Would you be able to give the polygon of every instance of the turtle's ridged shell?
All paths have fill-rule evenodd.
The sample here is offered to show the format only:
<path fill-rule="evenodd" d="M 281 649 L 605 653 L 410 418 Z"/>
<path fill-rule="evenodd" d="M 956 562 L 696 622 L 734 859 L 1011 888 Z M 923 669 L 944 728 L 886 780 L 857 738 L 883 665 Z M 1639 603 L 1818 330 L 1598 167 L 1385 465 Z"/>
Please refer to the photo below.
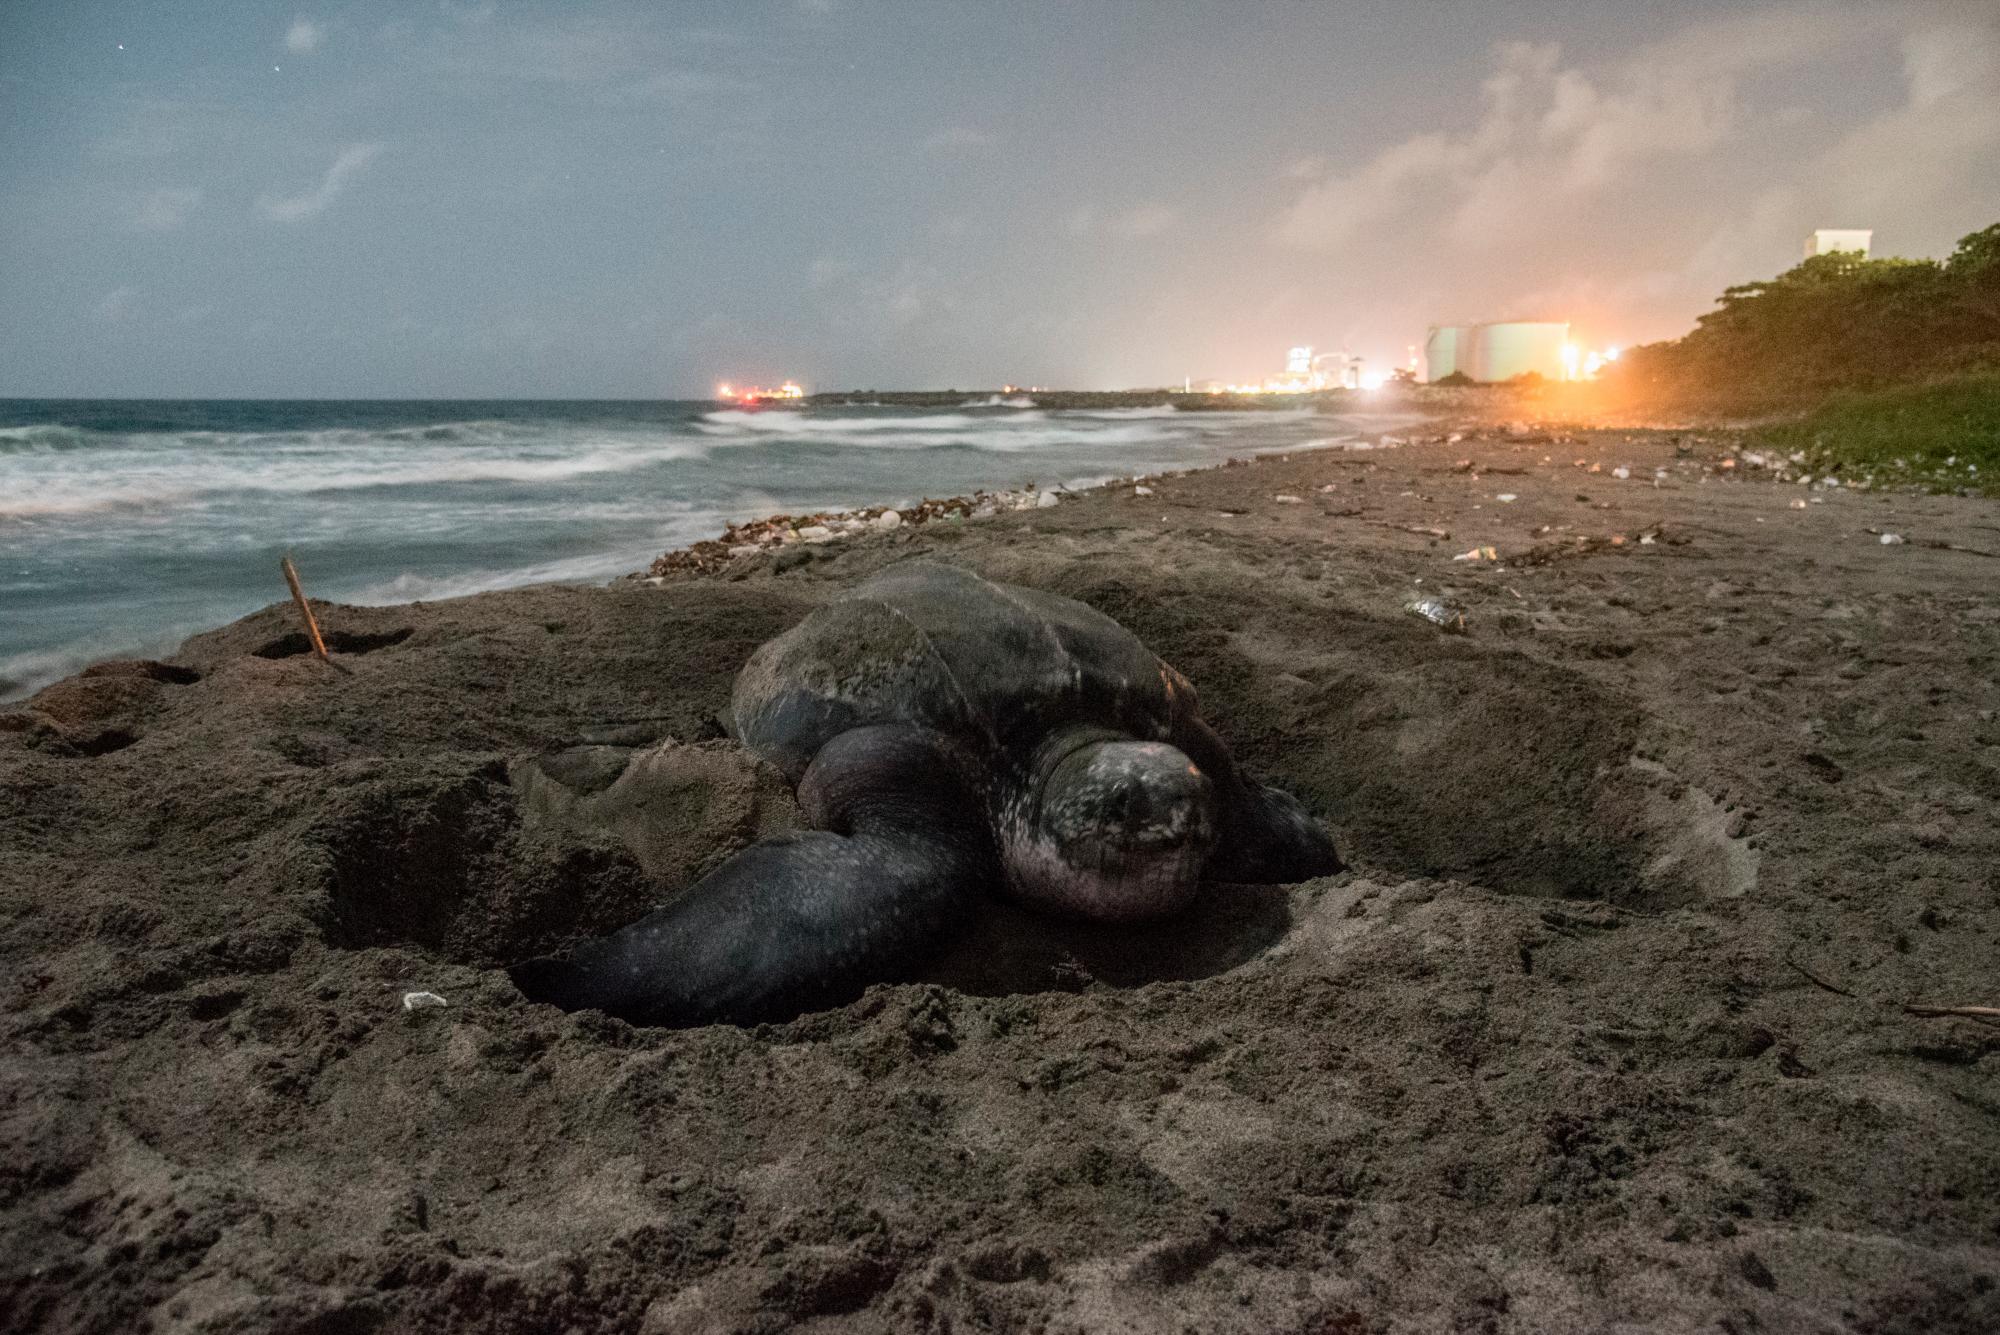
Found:
<path fill-rule="evenodd" d="M 820 748 L 842 731 L 875 723 L 908 722 L 935 729 L 995 756 L 1019 758 L 1050 730 L 1073 723 L 1098 724 L 1149 740 L 1167 737 L 1176 717 L 1194 711 L 1189 684 L 1110 618 L 1072 600 L 1039 591 L 989 582 L 965 570 L 928 563 L 911 563 L 883 573 L 758 649 L 737 679 L 732 704 L 739 738 L 796 780 Z"/>

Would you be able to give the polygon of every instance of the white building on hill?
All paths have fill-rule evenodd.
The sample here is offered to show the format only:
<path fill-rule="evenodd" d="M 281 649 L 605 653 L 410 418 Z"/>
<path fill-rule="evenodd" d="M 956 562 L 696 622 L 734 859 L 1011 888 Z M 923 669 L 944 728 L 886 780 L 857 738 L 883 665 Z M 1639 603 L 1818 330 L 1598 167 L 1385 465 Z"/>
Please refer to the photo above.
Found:
<path fill-rule="evenodd" d="M 1806 258 L 1839 252 L 1856 254 L 1863 259 L 1869 258 L 1872 242 L 1872 229 L 1821 229 L 1816 231 L 1806 240 L 1804 253 Z"/>

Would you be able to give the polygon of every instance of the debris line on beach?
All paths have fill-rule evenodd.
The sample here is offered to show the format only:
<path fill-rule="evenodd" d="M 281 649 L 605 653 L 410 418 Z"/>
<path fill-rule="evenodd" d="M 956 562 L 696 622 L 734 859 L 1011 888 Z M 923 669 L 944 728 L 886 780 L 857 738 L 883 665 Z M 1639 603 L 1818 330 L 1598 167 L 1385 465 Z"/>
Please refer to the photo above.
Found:
<path fill-rule="evenodd" d="M 1061 489 L 1039 489 L 1032 483 L 1020 490 L 993 492 L 980 490 L 972 495 L 938 499 L 926 498 L 912 505 L 872 507 L 798 515 L 780 514 L 728 525 L 721 536 L 662 554 L 645 573 L 654 579 L 683 571 L 708 572 L 724 568 L 735 560 L 799 544 L 823 544 L 874 532 L 885 532 L 912 525 L 983 518 L 1004 512 L 1047 508 L 1060 503 Z"/>

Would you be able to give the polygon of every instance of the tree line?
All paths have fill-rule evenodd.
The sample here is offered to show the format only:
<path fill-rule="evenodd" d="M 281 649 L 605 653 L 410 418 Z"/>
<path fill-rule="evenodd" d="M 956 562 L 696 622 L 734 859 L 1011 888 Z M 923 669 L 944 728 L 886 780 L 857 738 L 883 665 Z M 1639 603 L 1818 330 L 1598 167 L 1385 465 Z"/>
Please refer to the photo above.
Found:
<path fill-rule="evenodd" d="M 2000 223 L 1963 237 L 1947 260 L 1870 259 L 1840 252 L 1815 256 L 1770 280 L 1729 287 L 1688 336 L 1631 350 L 1619 365 L 1618 379 L 1627 390 L 1649 397 L 1698 397 L 1776 403 L 1813 399 L 1837 390 L 1870 388 L 2000 368 Z"/>

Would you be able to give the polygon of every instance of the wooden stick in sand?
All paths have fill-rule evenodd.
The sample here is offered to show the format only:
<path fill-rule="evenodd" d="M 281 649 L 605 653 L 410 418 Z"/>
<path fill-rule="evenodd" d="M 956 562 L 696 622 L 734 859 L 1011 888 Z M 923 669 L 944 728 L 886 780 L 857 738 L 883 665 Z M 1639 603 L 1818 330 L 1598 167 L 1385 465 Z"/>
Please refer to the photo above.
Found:
<path fill-rule="evenodd" d="M 1905 1003 L 1900 1009 L 1908 1015 L 1925 1018 L 1965 1018 L 1991 1026 L 2000 1027 L 2000 1007 L 1975 1005 L 1940 1006 Z M 1850 999 L 1869 1000 L 1834 984 L 1814 974 L 1787 956 L 1785 962 L 1817 987 Z"/>
<path fill-rule="evenodd" d="M 1949 1017 L 1969 1018 L 1988 1024 L 2000 1024 L 2000 1007 L 1974 1006 L 1931 1006 L 1907 1004 L 1903 1008 L 1905 1012 L 1915 1016 L 1936 1018 Z"/>
<path fill-rule="evenodd" d="M 330 657 L 313 613 L 303 592 L 302 586 L 291 558 L 287 555 L 281 558 L 281 568 L 293 598 L 302 616 L 315 654 L 321 661 L 338 670 L 346 671 L 345 665 L 336 663 Z"/>

